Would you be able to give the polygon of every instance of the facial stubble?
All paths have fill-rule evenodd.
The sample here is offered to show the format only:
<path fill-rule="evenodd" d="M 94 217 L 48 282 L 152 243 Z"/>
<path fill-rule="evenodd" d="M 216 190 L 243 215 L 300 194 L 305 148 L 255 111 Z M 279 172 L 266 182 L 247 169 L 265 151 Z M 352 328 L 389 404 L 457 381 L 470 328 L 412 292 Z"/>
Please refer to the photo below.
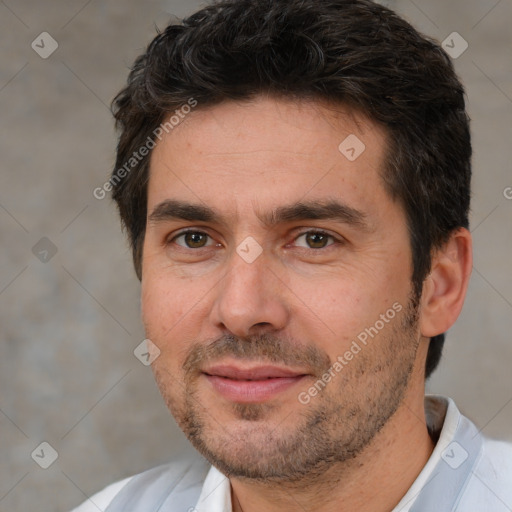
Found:
<path fill-rule="evenodd" d="M 226 476 L 267 483 L 276 482 L 298 483 L 320 477 L 333 465 L 350 461 L 363 451 L 398 409 L 406 392 L 416 357 L 419 340 L 417 332 L 418 304 L 412 297 L 406 308 L 395 318 L 387 333 L 382 331 L 374 338 L 307 404 L 301 404 L 296 398 L 296 405 L 290 412 L 284 413 L 278 403 L 229 403 L 230 423 L 222 424 L 214 403 L 201 401 L 199 384 L 201 366 L 225 356 L 233 358 L 309 368 L 315 378 L 309 379 L 308 388 L 334 364 L 325 352 L 312 345 L 305 346 L 294 344 L 269 334 L 242 339 L 227 335 L 208 344 L 197 344 L 191 348 L 184 364 L 184 383 L 176 382 L 165 368 L 154 364 L 155 376 L 162 395 L 178 424 L 195 448 Z"/>

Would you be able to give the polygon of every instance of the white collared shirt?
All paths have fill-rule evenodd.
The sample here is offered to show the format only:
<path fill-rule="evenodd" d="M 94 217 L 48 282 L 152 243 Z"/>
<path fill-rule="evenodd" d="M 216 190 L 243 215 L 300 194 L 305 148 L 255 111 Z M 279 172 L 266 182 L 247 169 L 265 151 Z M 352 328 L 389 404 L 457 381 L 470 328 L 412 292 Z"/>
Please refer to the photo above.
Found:
<path fill-rule="evenodd" d="M 420 474 L 392 512 L 512 512 L 512 444 L 485 439 L 471 422 L 461 415 L 452 399 L 431 395 L 424 398 L 427 422 L 431 430 L 439 433 L 439 438 L 429 459 Z M 169 512 L 232 512 L 230 481 L 214 467 L 202 465 L 199 470 L 171 464 L 154 470 L 155 477 L 149 472 L 129 478 L 108 487 L 72 512 L 116 512 L 124 510 L 132 512 Z M 133 502 L 142 495 L 155 497 L 150 503 L 144 498 Z M 197 490 L 195 496 L 189 492 L 195 486 Z M 180 485 L 184 490 L 178 490 Z"/>

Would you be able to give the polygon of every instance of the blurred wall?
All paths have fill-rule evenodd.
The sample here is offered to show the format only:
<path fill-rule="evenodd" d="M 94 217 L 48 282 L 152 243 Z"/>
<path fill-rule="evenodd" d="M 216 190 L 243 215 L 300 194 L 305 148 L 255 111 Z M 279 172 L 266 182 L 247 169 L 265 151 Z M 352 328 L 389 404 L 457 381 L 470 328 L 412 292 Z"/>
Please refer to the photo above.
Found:
<path fill-rule="evenodd" d="M 97 200 L 91 192 L 105 182 L 114 160 L 115 135 L 108 105 L 125 80 L 131 63 L 155 34 L 155 25 L 163 29 L 171 14 L 180 17 L 196 9 L 198 1 L 73 0 L 64 1 L 6 0 L 0 2 L 0 142 L 1 148 L 0 209 L 0 511 L 23 512 L 29 510 L 66 511 L 111 482 L 176 457 L 186 457 L 191 449 L 165 408 L 148 369 L 132 353 L 144 337 L 139 318 L 139 288 L 113 206 L 108 199 Z M 472 122 L 474 149 L 474 182 L 472 224 L 475 246 L 474 270 L 465 309 L 449 336 L 442 364 L 428 385 L 430 392 L 450 395 L 487 435 L 512 440 L 512 342 L 512 275 L 510 268 L 512 249 L 512 141 L 512 62 L 510 58 L 512 6 L 511 0 L 391 1 L 387 1 L 422 31 L 442 41 L 457 31 L 470 46 L 453 61 L 467 87 L 468 107 Z M 463 40 L 451 37 L 454 55 L 462 50 Z M 49 464 L 57 454 L 58 458 L 47 470 L 40 467 Z"/>

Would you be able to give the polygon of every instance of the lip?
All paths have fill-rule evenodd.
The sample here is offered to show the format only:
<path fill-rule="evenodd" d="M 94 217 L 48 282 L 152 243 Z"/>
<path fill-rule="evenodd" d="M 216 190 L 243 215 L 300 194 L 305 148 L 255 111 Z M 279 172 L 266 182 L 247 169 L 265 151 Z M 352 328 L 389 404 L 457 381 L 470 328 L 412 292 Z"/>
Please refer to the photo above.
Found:
<path fill-rule="evenodd" d="M 267 401 L 300 382 L 307 374 L 289 369 L 270 365 L 261 366 L 245 367 L 230 365 L 217 365 L 203 370 L 203 374 L 217 392 L 230 401 L 240 403 L 255 403 Z"/>

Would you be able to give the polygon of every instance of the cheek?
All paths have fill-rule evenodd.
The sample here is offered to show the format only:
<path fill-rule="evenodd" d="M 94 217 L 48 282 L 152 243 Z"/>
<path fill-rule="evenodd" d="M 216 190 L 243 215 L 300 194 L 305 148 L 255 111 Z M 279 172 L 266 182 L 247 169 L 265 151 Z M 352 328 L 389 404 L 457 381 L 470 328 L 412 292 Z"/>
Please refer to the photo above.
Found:
<path fill-rule="evenodd" d="M 141 311 L 146 334 L 159 348 L 165 359 L 171 358 L 175 361 L 181 361 L 191 343 L 195 343 L 201 339 L 200 330 L 209 309 L 208 304 L 208 289 L 203 286 L 194 286 L 190 283 L 178 278 L 167 276 L 163 273 L 153 274 L 147 273 L 142 281 L 141 296 Z"/>
<path fill-rule="evenodd" d="M 166 339 L 172 335 L 184 313 L 183 302 L 184 298 L 182 293 L 176 293 L 176 288 L 168 285 L 165 280 L 156 278 L 156 276 L 147 275 L 143 277 L 141 292 L 141 310 L 143 322 L 146 330 L 146 334 L 160 346 L 166 343 Z"/>
<path fill-rule="evenodd" d="M 405 304 L 408 291 L 406 279 L 402 284 L 393 278 L 393 273 L 387 274 L 384 270 L 378 273 L 373 271 L 361 272 L 354 270 L 351 275 L 339 276 L 315 282 L 315 286 L 311 287 L 306 283 L 296 287 L 297 293 L 303 300 L 296 303 L 300 310 L 296 312 L 296 318 L 303 323 L 301 330 L 309 333 L 333 357 L 343 352 L 348 345 L 362 332 L 371 326 L 396 303 Z"/>
<path fill-rule="evenodd" d="M 369 311 L 379 294 L 375 287 L 379 284 L 368 274 L 352 269 L 351 273 L 343 271 L 334 272 L 321 278 L 316 277 L 308 282 L 296 283 L 297 296 L 303 299 L 304 304 L 321 319 L 325 319 L 326 323 L 332 323 L 334 331 L 336 326 L 343 326 L 342 332 L 349 330 L 351 326 L 357 325 L 365 311 Z M 298 304 L 303 302 L 298 300 Z"/>

